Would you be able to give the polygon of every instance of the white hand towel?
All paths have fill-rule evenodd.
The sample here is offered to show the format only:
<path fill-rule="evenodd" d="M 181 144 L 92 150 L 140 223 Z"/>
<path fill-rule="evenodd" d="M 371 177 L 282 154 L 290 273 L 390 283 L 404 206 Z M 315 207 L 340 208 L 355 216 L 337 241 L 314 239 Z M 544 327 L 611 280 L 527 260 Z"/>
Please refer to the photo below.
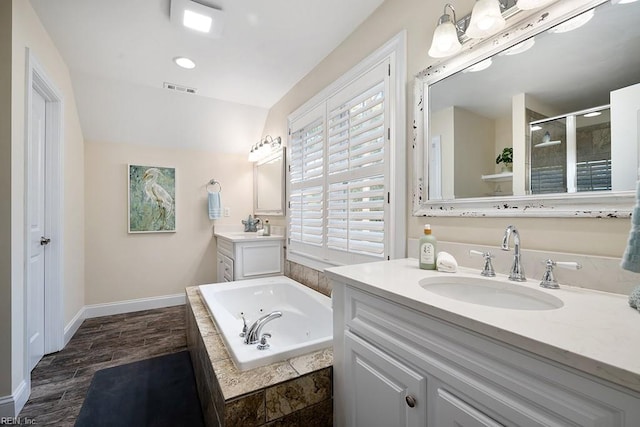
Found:
<path fill-rule="evenodd" d="M 436 262 L 436 266 L 438 271 L 443 272 L 453 273 L 457 272 L 457 268 L 458 266 L 457 262 L 453 256 L 449 253 L 442 251 L 437 253 Z"/>
<path fill-rule="evenodd" d="M 216 192 L 208 191 L 208 207 L 209 219 L 213 220 L 222 218 L 222 210 L 223 210 L 221 201 L 221 197 L 220 192 Z"/>

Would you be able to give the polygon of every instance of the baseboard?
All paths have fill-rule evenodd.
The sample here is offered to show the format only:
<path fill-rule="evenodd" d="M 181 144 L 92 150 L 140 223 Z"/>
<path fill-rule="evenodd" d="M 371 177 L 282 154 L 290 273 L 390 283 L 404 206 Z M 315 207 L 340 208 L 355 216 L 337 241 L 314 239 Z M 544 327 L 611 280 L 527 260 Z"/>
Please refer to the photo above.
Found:
<path fill-rule="evenodd" d="M 159 308 L 182 305 L 186 302 L 185 293 L 178 294 L 122 301 L 110 303 L 86 305 L 84 308 L 84 318 L 91 318 L 126 313 Z"/>
<path fill-rule="evenodd" d="M 73 336 L 77 331 L 86 317 L 86 308 L 84 305 L 69 323 L 65 326 L 64 331 L 64 346 L 66 346 Z"/>
<path fill-rule="evenodd" d="M 28 399 L 30 393 L 29 386 L 26 381 L 22 381 L 18 387 L 13 393 L 12 395 L 0 397 L 0 418 L 9 418 L 16 417 L 25 405 Z"/>

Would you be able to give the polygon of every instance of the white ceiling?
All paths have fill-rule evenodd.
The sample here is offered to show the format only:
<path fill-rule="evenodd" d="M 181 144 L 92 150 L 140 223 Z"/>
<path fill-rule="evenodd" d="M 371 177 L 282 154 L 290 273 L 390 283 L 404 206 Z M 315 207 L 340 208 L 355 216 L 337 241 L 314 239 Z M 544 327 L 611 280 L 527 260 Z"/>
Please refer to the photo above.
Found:
<path fill-rule="evenodd" d="M 198 2 L 224 10 L 226 21 L 221 39 L 213 39 L 170 23 L 170 0 L 30 0 L 37 14 L 69 67 L 73 79 L 83 79 L 83 89 L 75 91 L 84 133 L 97 134 L 97 129 L 92 124 L 100 108 L 87 82 L 119 84 L 122 90 L 133 85 L 159 89 L 167 82 L 196 88 L 199 96 L 212 98 L 218 111 L 221 101 L 229 102 L 229 109 L 257 107 L 246 117 L 247 121 L 264 120 L 268 109 L 272 106 L 339 44 L 381 4 L 384 0 L 200 0 Z M 187 56 L 196 62 L 196 68 L 192 70 L 179 69 L 172 61 L 175 56 Z M 85 110 L 92 110 L 92 120 L 87 119 Z M 229 135 L 219 135 L 219 139 L 229 139 Z M 215 121 L 225 122 L 222 114 Z M 92 135 L 103 140 L 108 136 Z M 223 151 L 234 151 L 231 146 Z M 254 140 L 260 139 L 259 131 Z M 247 148 L 253 141 L 246 141 Z"/>

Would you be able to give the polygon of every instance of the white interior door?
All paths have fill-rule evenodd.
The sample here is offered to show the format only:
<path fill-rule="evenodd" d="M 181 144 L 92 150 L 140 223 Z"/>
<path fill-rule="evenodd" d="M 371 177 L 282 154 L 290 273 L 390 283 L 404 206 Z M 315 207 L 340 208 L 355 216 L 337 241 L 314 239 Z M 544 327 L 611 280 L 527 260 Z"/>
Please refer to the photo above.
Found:
<path fill-rule="evenodd" d="M 29 363 L 29 369 L 32 370 L 44 355 L 45 311 L 45 271 L 47 236 L 45 228 L 45 169 L 46 125 L 46 101 L 38 91 L 32 90 L 32 97 L 31 138 L 28 153 L 28 188 L 27 195 L 28 199 L 29 259 L 29 281 L 27 285 L 27 328 Z"/>

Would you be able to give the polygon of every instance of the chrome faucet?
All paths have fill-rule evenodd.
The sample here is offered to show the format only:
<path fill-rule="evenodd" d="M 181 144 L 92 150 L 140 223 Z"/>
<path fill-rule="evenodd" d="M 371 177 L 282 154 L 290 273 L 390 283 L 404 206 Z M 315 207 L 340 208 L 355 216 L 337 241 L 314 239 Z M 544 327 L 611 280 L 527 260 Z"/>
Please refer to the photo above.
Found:
<path fill-rule="evenodd" d="M 255 344 L 259 342 L 261 337 L 261 331 L 265 324 L 273 320 L 282 316 L 282 312 L 278 311 L 274 311 L 261 317 L 254 322 L 249 328 L 244 339 L 244 344 Z"/>
<path fill-rule="evenodd" d="M 501 249 L 509 252 L 509 240 L 512 233 L 514 236 L 514 257 L 513 264 L 510 271 L 509 276 L 509 280 L 522 282 L 526 280 L 524 270 L 521 264 L 520 249 L 520 240 L 519 233 L 514 225 L 509 225 L 505 230 L 502 242 Z"/>

